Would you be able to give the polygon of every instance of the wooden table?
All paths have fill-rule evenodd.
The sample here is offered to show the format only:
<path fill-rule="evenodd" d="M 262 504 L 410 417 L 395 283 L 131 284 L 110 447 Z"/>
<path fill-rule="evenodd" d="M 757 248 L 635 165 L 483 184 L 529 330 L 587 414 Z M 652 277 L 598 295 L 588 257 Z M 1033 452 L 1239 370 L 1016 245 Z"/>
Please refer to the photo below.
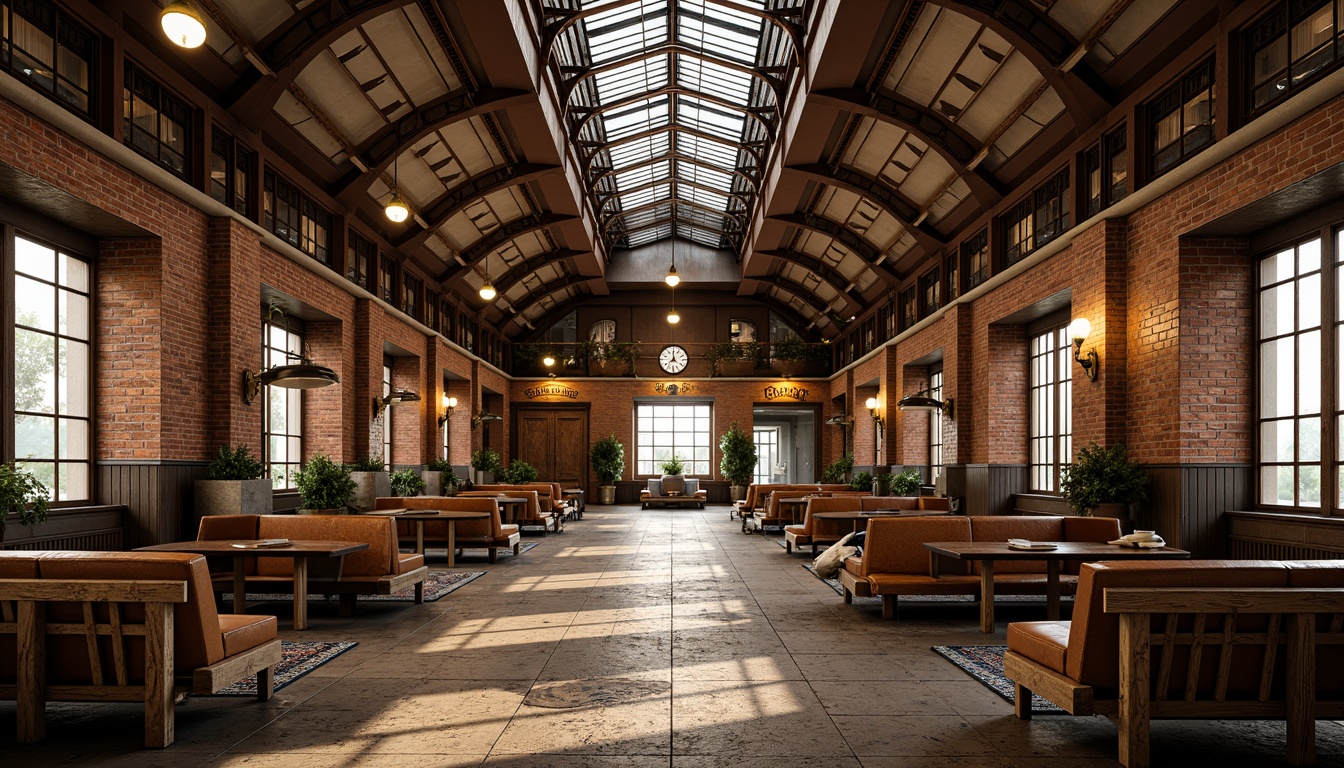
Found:
<path fill-rule="evenodd" d="M 940 516 L 950 516 L 952 512 L 939 510 L 896 510 L 867 510 L 831 511 L 814 513 L 813 517 L 822 520 L 846 520 L 852 523 L 852 532 L 858 533 L 861 523 L 866 527 L 867 520 L 875 518 L 894 518 Z"/>
<path fill-rule="evenodd" d="M 793 525 L 799 524 L 799 510 L 805 510 L 807 503 L 813 498 L 820 498 L 816 496 L 807 496 L 805 497 L 795 497 L 783 498 L 779 500 L 778 505 L 782 516 L 786 509 Z"/>
<path fill-rule="evenodd" d="M 1184 559 L 1191 557 L 1189 552 L 1172 548 L 1140 549 L 1102 543 L 1078 542 L 1054 542 L 1057 546 L 1052 550 L 1021 550 L 1009 548 L 1006 542 L 927 542 L 923 544 L 930 552 L 930 575 L 936 577 L 938 573 L 938 556 L 943 556 L 959 560 L 979 561 L 981 565 L 981 631 L 988 634 L 994 632 L 994 562 L 1000 560 L 1033 561 L 1045 561 L 1047 566 L 1047 620 L 1058 620 L 1060 591 L 1059 582 L 1060 564 L 1065 561 Z"/>
<path fill-rule="evenodd" d="M 500 506 L 502 521 L 507 524 L 514 524 L 517 519 L 517 508 L 524 507 L 530 499 L 518 497 L 499 496 L 497 497 L 488 497 L 494 499 Z"/>
<path fill-rule="evenodd" d="M 236 544 L 256 544 L 255 540 L 207 540 L 169 543 L 138 548 L 138 551 L 181 552 L 215 556 L 228 555 L 233 557 L 233 612 L 239 614 L 246 614 L 246 585 L 245 560 L 252 557 L 284 557 L 293 559 L 293 590 L 294 594 L 293 625 L 294 630 L 305 630 L 307 625 L 307 603 L 310 571 L 309 560 L 326 558 L 328 565 L 317 574 L 324 579 L 339 580 L 345 555 L 369 549 L 368 542 L 293 540 L 287 546 L 243 548 L 232 546 Z"/>
<path fill-rule="evenodd" d="M 456 544 L 456 523 L 460 520 L 487 519 L 491 514 L 483 511 L 459 510 L 439 510 L 393 509 L 391 510 L 378 510 L 368 514 L 379 514 L 414 521 L 416 530 L 416 553 L 423 555 L 425 551 L 424 542 L 424 530 L 426 521 L 439 520 L 446 521 L 448 529 L 447 546 L 448 567 L 455 568 Z"/>
<path fill-rule="evenodd" d="M 577 504 L 574 509 L 574 518 L 582 520 L 586 505 L 585 496 L 586 494 L 584 489 L 573 488 L 575 489 L 562 489 L 562 497 L 566 500 L 576 500 Z"/>

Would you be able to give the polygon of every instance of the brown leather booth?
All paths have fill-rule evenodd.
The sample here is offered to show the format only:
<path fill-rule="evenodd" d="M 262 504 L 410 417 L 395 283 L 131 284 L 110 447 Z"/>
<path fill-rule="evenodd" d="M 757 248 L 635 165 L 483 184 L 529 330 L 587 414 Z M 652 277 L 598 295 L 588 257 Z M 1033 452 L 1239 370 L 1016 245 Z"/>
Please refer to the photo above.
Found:
<path fill-rule="evenodd" d="M 455 525 L 455 542 L 458 547 L 470 546 L 488 549 L 488 561 L 495 564 L 499 549 L 511 549 L 515 556 L 519 555 L 521 538 L 518 525 L 502 524 L 498 502 L 486 496 L 464 497 L 460 495 L 455 497 L 380 497 L 375 500 L 375 509 L 463 510 L 488 513 L 487 518 L 456 520 Z M 448 525 L 446 521 L 426 520 L 423 526 L 426 546 L 432 541 L 447 545 Z M 415 523 L 408 520 L 398 520 L 396 524 L 399 541 L 404 546 L 416 544 Z"/>

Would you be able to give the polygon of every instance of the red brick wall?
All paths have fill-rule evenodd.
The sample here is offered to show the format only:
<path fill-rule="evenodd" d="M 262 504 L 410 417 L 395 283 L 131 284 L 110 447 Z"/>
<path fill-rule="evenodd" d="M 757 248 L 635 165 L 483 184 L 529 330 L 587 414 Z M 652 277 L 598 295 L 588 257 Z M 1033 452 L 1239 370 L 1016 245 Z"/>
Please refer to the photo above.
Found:
<path fill-rule="evenodd" d="M 96 289 L 97 343 L 95 395 L 97 400 L 97 457 L 101 459 L 157 459 L 163 454 L 160 417 L 164 387 L 161 364 L 163 354 L 161 311 L 163 284 L 161 268 L 161 240 L 134 240 L 130 241 L 104 241 L 100 246 Z"/>
<path fill-rule="evenodd" d="M 1187 239 L 1181 242 L 1180 349 L 1180 450 L 1184 462 L 1249 462 L 1252 458 L 1251 443 L 1253 411 L 1254 332 L 1253 327 L 1254 275 L 1246 241 L 1239 239 Z"/>

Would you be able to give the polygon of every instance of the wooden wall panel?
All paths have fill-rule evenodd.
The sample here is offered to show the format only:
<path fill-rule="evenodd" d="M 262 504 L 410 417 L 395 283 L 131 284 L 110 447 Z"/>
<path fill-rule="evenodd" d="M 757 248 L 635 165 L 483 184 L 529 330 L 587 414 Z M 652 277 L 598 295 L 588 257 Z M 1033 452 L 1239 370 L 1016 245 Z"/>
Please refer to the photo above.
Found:
<path fill-rule="evenodd" d="M 13 550 L 71 550 L 116 551 L 124 548 L 123 529 L 123 517 L 127 509 L 119 506 L 98 506 L 69 510 L 52 510 L 46 522 L 35 526 L 20 526 L 14 523 L 7 527 L 5 538 L 5 548 Z"/>
<path fill-rule="evenodd" d="M 128 549 L 194 537 L 193 480 L 205 477 L 205 462 L 181 462 L 163 463 L 104 461 L 97 465 L 97 497 L 100 503 L 125 506 L 127 511 L 124 517 L 125 545 Z"/>

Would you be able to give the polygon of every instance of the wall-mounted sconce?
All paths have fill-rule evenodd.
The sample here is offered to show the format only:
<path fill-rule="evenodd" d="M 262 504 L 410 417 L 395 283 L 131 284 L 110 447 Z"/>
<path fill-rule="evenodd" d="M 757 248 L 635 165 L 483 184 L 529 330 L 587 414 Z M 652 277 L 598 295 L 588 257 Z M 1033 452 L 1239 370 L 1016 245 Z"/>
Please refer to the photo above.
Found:
<path fill-rule="evenodd" d="M 457 398 L 444 395 L 442 399 L 442 403 L 445 411 L 443 415 L 438 418 L 438 426 L 441 427 L 449 420 L 458 404 Z"/>
<path fill-rule="evenodd" d="M 949 418 L 953 417 L 953 403 L 952 398 L 944 401 L 931 397 L 928 390 L 922 390 L 918 393 L 906 396 L 897 401 L 897 406 L 900 411 L 913 411 L 944 412 Z"/>
<path fill-rule="evenodd" d="M 477 428 L 482 422 L 503 421 L 503 416 L 490 413 L 483 409 L 472 417 L 471 424 L 472 429 Z"/>
<path fill-rule="evenodd" d="M 394 390 L 387 396 L 381 398 L 373 397 L 373 407 L 375 417 L 380 414 L 387 406 L 420 401 L 420 396 L 416 393 L 409 390 Z"/>
<path fill-rule="evenodd" d="M 552 354 L 548 353 L 542 359 L 543 365 L 547 368 L 553 367 L 556 363 L 556 358 Z"/>
<path fill-rule="evenodd" d="M 868 397 L 865 402 L 865 407 L 867 407 L 879 433 L 883 431 L 885 426 L 884 419 L 881 414 L 880 407 L 881 403 L 877 397 Z"/>
<path fill-rule="evenodd" d="M 1091 328 L 1090 322 L 1085 318 L 1080 317 L 1073 320 L 1070 325 L 1068 331 L 1075 349 L 1074 358 L 1083 369 L 1089 380 L 1095 380 L 1099 369 L 1099 356 L 1095 349 L 1090 350 L 1084 355 L 1082 351 L 1082 345 L 1090 334 Z"/>
<path fill-rule="evenodd" d="M 249 369 L 243 371 L 243 402 L 249 405 L 259 396 L 263 385 L 297 389 L 309 389 L 326 387 L 340 382 L 339 375 L 332 369 L 315 363 L 311 360 L 309 347 L 305 342 L 302 354 L 296 355 L 290 352 L 290 358 L 298 358 L 298 362 L 281 365 L 275 365 L 263 371 L 255 372 Z M 268 313 L 268 319 L 277 314 L 285 321 L 286 330 L 288 330 L 287 318 L 281 308 L 272 303 Z"/>
<path fill-rule="evenodd" d="M 854 419 L 846 414 L 842 413 L 831 417 L 824 422 L 827 425 L 840 427 L 842 431 L 841 436 L 841 443 L 842 453 L 849 453 L 849 429 L 854 425 Z"/>

